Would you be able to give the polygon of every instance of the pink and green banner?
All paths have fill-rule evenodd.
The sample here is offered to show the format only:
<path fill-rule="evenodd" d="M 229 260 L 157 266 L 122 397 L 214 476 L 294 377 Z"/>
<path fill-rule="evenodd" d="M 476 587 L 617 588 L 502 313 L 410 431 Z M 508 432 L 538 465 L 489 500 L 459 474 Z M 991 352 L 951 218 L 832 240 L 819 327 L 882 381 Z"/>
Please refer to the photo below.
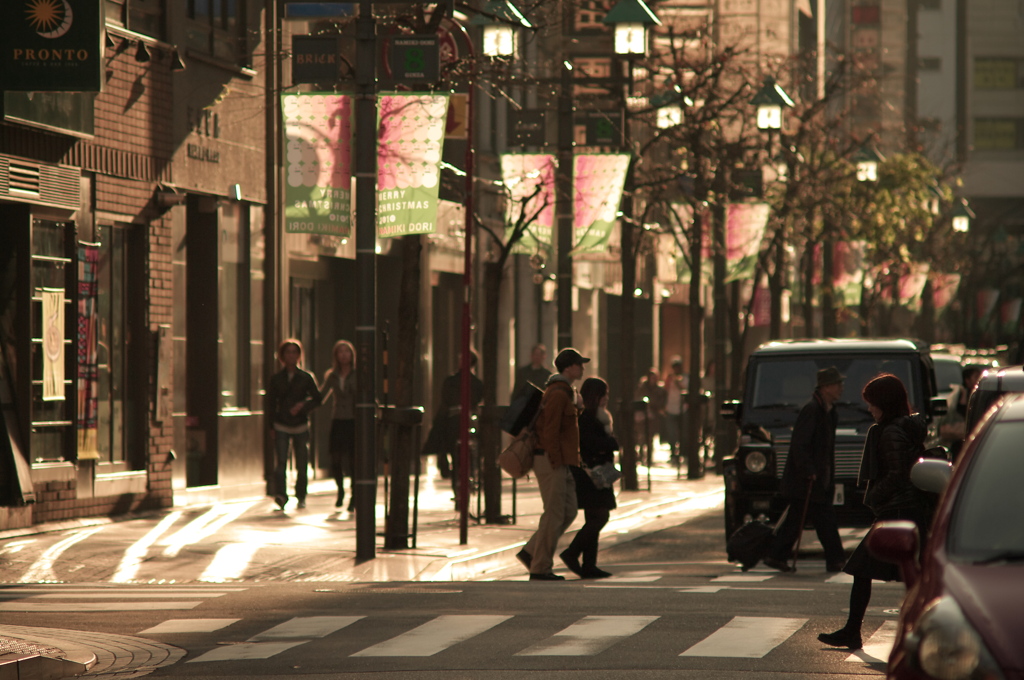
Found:
<path fill-rule="evenodd" d="M 833 269 L 833 283 L 836 302 L 848 306 L 860 305 L 862 288 L 864 277 L 864 259 L 867 245 L 862 241 L 837 241 L 834 248 Z"/>
<path fill-rule="evenodd" d="M 630 154 L 582 154 L 574 157 L 574 247 L 572 254 L 606 251 L 612 229 L 616 222 L 630 160 Z"/>
<path fill-rule="evenodd" d="M 351 236 L 351 152 L 352 113 L 350 96 L 321 93 L 299 93 L 281 95 L 283 118 L 286 134 L 285 165 L 285 231 L 289 233 L 310 233 L 346 237 Z"/>
<path fill-rule="evenodd" d="M 515 226 L 522 218 L 528 222 L 518 241 L 513 246 L 512 253 L 532 255 L 542 251 L 549 255 L 553 244 L 556 157 L 551 154 L 503 154 L 500 159 L 502 181 L 506 191 L 505 238 L 510 239 Z"/>
<path fill-rule="evenodd" d="M 735 203 L 727 205 L 726 236 L 727 268 L 725 282 L 752 279 L 756 270 L 757 259 L 770 212 L 770 206 L 766 203 Z"/>
<path fill-rule="evenodd" d="M 381 95 L 378 101 L 378 147 L 377 234 L 381 239 L 408 235 L 434 233 L 437 226 L 438 192 L 440 181 L 440 168 L 449 96 L 445 94 L 430 94 L 415 93 Z"/>
<path fill-rule="evenodd" d="M 932 286 L 933 306 L 937 313 L 943 312 L 952 302 L 955 297 L 960 285 L 961 275 L 956 273 L 948 274 L 940 274 L 932 274 Z"/>

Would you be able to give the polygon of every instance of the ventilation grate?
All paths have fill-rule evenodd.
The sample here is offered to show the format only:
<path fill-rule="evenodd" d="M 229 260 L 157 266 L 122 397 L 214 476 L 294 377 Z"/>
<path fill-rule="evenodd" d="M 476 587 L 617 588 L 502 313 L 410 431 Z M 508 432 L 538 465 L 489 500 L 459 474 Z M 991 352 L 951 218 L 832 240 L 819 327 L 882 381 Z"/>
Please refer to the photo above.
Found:
<path fill-rule="evenodd" d="M 9 167 L 9 190 L 13 192 L 15 191 L 33 196 L 39 196 L 40 192 L 40 185 L 41 173 L 39 167 L 20 164 L 12 162 Z"/>

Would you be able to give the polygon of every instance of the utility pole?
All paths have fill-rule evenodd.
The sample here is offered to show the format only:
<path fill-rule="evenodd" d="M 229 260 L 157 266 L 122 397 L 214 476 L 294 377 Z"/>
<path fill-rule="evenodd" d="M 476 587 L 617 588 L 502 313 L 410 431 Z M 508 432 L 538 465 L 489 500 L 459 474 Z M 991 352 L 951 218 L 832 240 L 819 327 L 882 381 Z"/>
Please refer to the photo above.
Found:
<path fill-rule="evenodd" d="M 376 313 L 377 303 L 376 274 L 376 193 L 377 167 L 376 36 L 371 0 L 360 0 L 357 23 L 356 104 L 355 108 L 356 146 L 355 168 L 356 186 L 356 287 L 357 293 L 355 343 L 357 352 L 356 445 L 353 497 L 356 514 L 356 560 L 361 562 L 375 558 L 376 536 L 376 522 L 375 513 L 377 484 L 376 461 Z"/>
<path fill-rule="evenodd" d="M 561 55 L 558 103 L 558 142 L 555 207 L 557 227 L 557 345 L 555 352 L 572 345 L 572 334 L 573 311 L 572 307 L 573 279 L 573 263 L 570 253 L 573 246 L 573 184 L 574 180 L 573 133 L 573 99 L 572 66 L 563 47 Z"/>

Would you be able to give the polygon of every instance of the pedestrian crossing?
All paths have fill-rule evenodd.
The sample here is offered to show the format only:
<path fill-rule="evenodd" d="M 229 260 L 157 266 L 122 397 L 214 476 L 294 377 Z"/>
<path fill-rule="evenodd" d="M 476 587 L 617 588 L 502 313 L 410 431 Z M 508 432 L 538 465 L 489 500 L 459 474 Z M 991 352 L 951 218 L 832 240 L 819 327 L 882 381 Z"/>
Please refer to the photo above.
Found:
<path fill-rule="evenodd" d="M 335 645 L 332 653 L 357 658 L 393 659 L 433 657 L 449 652 L 463 653 L 467 645 L 486 645 L 491 658 L 498 653 L 493 637 L 483 637 L 487 633 L 498 632 L 508 639 L 518 639 L 524 625 L 535 638 L 521 649 L 501 652 L 511 657 L 596 657 L 607 652 L 622 653 L 625 645 L 632 647 L 637 637 L 659 625 L 671 626 L 680 623 L 664 615 L 588 615 L 560 630 L 545 631 L 535 618 L 501 614 L 443 614 L 348 654 L 340 654 Z M 761 659 L 790 645 L 794 654 L 823 646 L 815 640 L 819 626 L 812 628 L 808 618 L 757 616 L 735 616 L 712 630 L 702 632 L 699 640 L 664 652 L 683 659 Z M 316 640 L 327 638 L 343 630 L 346 640 L 372 637 L 385 617 L 366 615 L 294 617 L 238 643 L 219 645 L 187 661 L 191 663 L 269 659 Z M 182 619 L 168 621 L 141 631 L 137 635 L 157 637 L 164 642 L 173 642 L 176 634 L 221 631 L 236 623 L 237 619 Z M 881 663 L 886 660 L 895 638 L 896 621 L 886 621 L 871 634 L 864 649 L 849 653 L 845 661 L 855 663 Z M 357 633 L 350 630 L 357 626 L 363 626 Z"/>
<path fill-rule="evenodd" d="M 190 610 L 207 600 L 246 589 L 241 587 L 206 588 L 172 587 L 123 588 L 109 587 L 71 587 L 55 586 L 35 588 L 0 588 L 0 612 L 32 612 L 41 613 L 64 612 L 92 612 L 178 610 Z"/>

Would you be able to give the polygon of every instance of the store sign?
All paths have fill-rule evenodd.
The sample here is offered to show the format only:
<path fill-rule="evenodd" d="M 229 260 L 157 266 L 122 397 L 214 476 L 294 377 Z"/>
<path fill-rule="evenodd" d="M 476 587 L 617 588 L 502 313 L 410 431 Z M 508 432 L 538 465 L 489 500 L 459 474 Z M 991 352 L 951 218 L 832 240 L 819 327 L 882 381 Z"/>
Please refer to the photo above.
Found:
<path fill-rule="evenodd" d="M 8 91 L 50 91 L 79 92 L 100 91 L 102 86 L 103 24 L 100 0 L 4 0 L 0 5 L 0 89 Z"/>
<path fill-rule="evenodd" d="M 309 83 L 335 83 L 339 78 L 340 49 L 338 36 L 323 36 L 297 35 L 292 38 L 292 84 Z"/>

